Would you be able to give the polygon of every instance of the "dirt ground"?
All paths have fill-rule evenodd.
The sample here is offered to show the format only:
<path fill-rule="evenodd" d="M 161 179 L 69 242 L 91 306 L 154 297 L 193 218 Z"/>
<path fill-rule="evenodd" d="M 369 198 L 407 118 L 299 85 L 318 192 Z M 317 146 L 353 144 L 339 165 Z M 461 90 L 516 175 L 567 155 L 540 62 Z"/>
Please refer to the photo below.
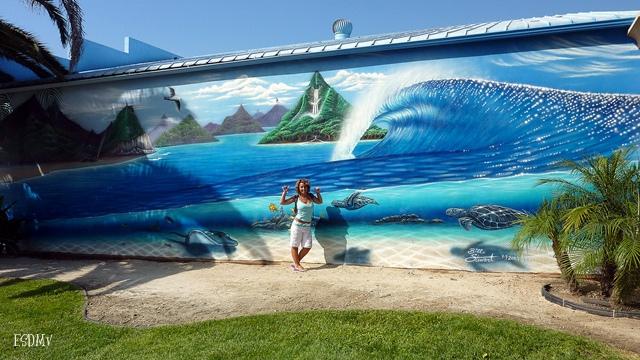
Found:
<path fill-rule="evenodd" d="M 0 277 L 47 278 L 72 282 L 88 290 L 88 315 L 90 319 L 111 324 L 134 326 L 149 326 L 218 319 L 253 314 L 320 309 L 399 309 L 429 311 L 461 312 L 508 319 L 590 337 L 640 354 L 640 320 L 624 318 L 607 318 L 575 311 L 547 302 L 540 294 L 541 285 L 559 280 L 558 274 L 498 273 L 484 273 L 457 271 L 401 269 L 355 266 L 307 265 L 308 271 L 302 273 L 292 272 L 286 263 L 266 265 L 208 262 L 177 263 L 135 260 L 117 261 L 79 260 L 54 260 L 27 258 L 3 259 L 0 263 Z"/>

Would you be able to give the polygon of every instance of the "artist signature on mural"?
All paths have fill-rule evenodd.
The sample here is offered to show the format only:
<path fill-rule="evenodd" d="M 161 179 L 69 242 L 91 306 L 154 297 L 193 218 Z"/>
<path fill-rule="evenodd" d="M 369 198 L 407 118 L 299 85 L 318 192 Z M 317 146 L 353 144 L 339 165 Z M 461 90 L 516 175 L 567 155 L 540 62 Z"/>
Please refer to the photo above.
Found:
<path fill-rule="evenodd" d="M 515 262 L 520 260 L 518 256 L 509 254 L 494 255 L 493 253 L 487 254 L 484 249 L 478 248 L 470 248 L 467 252 L 467 257 L 465 258 L 465 262 L 470 263 L 490 263 L 498 261 L 511 261 Z"/>
<path fill-rule="evenodd" d="M 496 257 L 493 253 L 487 256 L 484 249 L 476 248 L 472 248 L 467 251 L 467 253 L 469 256 L 465 258 L 465 261 L 469 263 L 482 262 L 494 262 Z"/>

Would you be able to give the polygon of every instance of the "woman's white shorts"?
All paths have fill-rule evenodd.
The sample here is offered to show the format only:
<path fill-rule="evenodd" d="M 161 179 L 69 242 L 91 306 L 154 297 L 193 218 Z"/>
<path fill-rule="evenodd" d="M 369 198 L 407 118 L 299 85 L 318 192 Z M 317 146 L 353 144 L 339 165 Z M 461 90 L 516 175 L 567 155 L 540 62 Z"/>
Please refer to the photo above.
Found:
<path fill-rule="evenodd" d="M 312 242 L 311 227 L 307 226 L 301 225 L 294 220 L 291 226 L 290 231 L 290 241 L 291 247 L 295 247 L 297 248 L 301 246 L 304 248 L 312 248 Z"/>

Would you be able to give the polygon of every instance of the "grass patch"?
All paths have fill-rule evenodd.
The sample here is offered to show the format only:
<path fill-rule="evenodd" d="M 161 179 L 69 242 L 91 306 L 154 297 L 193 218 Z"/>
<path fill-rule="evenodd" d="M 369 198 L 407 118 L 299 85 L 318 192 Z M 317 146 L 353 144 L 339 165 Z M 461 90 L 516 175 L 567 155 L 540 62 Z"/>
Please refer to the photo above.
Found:
<path fill-rule="evenodd" d="M 49 280 L 26 280 L 0 279 L 0 358 L 21 359 L 68 359 L 72 358 L 93 359 L 115 359 L 134 358 L 138 359 L 237 358 L 295 358 L 300 359 L 339 358 L 369 359 L 373 358 L 458 359 L 626 359 L 625 355 L 605 345 L 580 337 L 520 324 L 510 321 L 455 314 L 394 311 L 317 311 L 241 317 L 230 319 L 142 329 L 115 327 L 87 322 L 81 317 L 84 299 L 80 290 L 73 285 Z M 14 333 L 52 334 L 50 347 L 13 347 Z"/>

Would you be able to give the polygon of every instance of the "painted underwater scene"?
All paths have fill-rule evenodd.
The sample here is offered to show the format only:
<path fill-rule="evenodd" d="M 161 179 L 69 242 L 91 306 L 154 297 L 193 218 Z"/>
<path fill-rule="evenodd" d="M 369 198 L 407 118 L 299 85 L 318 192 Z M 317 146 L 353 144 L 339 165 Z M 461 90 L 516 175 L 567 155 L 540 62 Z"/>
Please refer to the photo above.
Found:
<path fill-rule="evenodd" d="M 392 65 L 355 69 L 255 78 L 245 76 L 229 80 L 140 90 L 140 83 L 115 93 L 109 106 L 81 109 L 91 92 L 66 91 L 59 110 L 81 129 L 54 132 L 42 141 L 65 150 L 57 161 L 85 161 L 82 165 L 47 169 L 46 151 L 36 152 L 0 137 L 0 154 L 6 164 L 1 193 L 14 204 L 13 215 L 28 219 L 28 250 L 44 252 L 174 258 L 288 261 L 292 206 L 279 206 L 281 188 L 305 177 L 322 189 L 324 203 L 315 207 L 314 246 L 306 261 L 333 264 L 356 264 L 413 268 L 438 268 L 483 271 L 558 271 L 552 252 L 544 248 L 517 255 L 510 247 L 519 217 L 535 211 L 542 200 L 551 195 L 553 188 L 536 185 L 541 178 L 573 176 L 557 166 L 560 160 L 579 160 L 591 154 L 604 154 L 639 143 L 640 98 L 632 88 L 628 93 L 613 91 L 624 71 L 583 75 L 577 84 L 560 74 L 499 76 L 512 54 L 475 58 L 497 72 L 482 79 L 462 71 L 434 74 L 428 62 L 410 64 L 405 72 L 394 72 Z M 36 115 L 15 104 L 14 108 L 41 122 L 47 107 L 28 99 Z M 2 122 L 0 126 L 31 139 L 18 122 Z M 107 163 L 87 163 L 86 159 L 99 162 L 104 151 L 121 159 Z M 15 176 L 20 168 L 40 169 L 36 176 Z M 601 49 L 616 54 L 620 45 L 602 45 Z M 601 55 L 579 53 L 585 63 Z"/>

